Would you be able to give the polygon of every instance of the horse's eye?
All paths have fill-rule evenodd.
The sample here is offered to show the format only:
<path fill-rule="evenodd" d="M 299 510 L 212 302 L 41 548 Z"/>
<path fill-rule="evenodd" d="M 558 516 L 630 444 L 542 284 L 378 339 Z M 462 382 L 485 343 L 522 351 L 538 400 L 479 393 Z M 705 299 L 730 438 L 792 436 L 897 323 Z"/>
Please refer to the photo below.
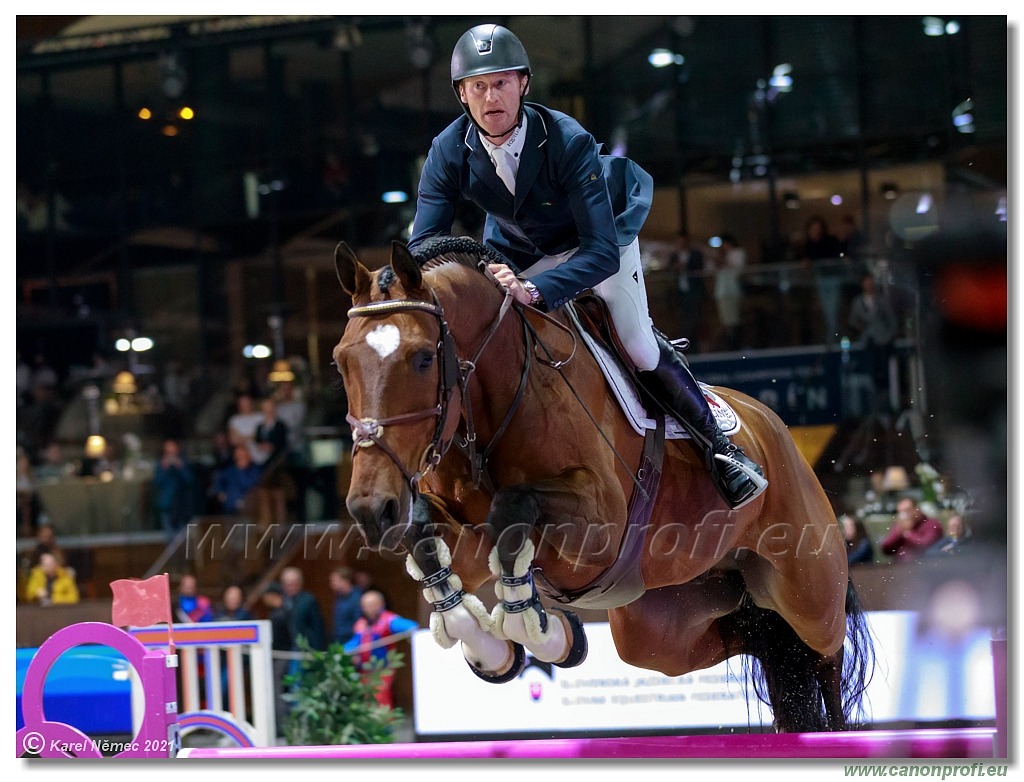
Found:
<path fill-rule="evenodd" d="M 420 350 L 415 353 L 413 357 L 413 368 L 419 372 L 424 372 L 430 369 L 433 365 L 435 358 L 435 354 L 427 350 Z"/>

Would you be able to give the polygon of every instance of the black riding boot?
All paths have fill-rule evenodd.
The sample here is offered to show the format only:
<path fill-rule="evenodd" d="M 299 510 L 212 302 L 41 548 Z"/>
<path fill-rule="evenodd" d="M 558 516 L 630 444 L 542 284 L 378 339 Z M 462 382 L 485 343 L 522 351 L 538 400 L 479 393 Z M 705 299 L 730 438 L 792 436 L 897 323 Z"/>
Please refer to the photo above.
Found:
<path fill-rule="evenodd" d="M 746 456 L 740 447 L 732 443 L 720 429 L 703 394 L 688 367 L 672 345 L 660 335 L 656 335 L 660 351 L 659 365 L 653 370 L 637 372 L 643 385 L 689 433 L 694 443 L 703 453 L 706 466 L 718 491 L 731 508 L 739 508 L 760 495 L 767 486 L 761 467 Z"/>

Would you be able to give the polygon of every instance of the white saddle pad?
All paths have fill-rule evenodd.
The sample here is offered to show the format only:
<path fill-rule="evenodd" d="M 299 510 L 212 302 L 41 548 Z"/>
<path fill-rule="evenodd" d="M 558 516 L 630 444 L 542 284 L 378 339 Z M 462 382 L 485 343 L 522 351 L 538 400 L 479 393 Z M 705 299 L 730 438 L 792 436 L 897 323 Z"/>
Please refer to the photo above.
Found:
<path fill-rule="evenodd" d="M 598 362 L 624 413 L 637 433 L 643 436 L 647 430 L 655 429 L 655 420 L 647 416 L 647 412 L 631 382 L 627 378 L 618 363 L 585 330 L 580 329 L 585 343 Z M 741 424 L 739 417 L 727 402 L 703 383 L 698 383 L 724 435 L 731 436 L 740 430 Z M 666 416 L 666 439 L 688 439 L 689 435 L 672 417 Z"/>

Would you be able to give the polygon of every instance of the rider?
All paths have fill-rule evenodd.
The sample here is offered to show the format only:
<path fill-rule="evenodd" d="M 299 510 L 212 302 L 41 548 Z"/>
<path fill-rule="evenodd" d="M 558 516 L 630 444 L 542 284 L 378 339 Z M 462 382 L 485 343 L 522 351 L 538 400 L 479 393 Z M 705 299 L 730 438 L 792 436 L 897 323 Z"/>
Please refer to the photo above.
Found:
<path fill-rule="evenodd" d="M 653 328 L 648 310 L 637 237 L 651 206 L 653 178 L 627 158 L 600 155 L 596 140 L 573 118 L 538 104 L 523 102 L 529 90 L 531 71 L 527 53 L 518 38 L 503 26 L 484 24 L 469 29 L 456 43 L 451 60 L 452 87 L 465 113 L 434 139 L 419 181 L 417 209 L 408 247 L 413 251 L 428 238 L 450 232 L 459 196 L 476 203 L 487 214 L 483 240 L 511 261 L 512 267 L 495 263 L 489 269 L 519 302 L 552 311 L 591 288 L 606 303 L 617 332 L 644 385 L 678 419 L 701 450 L 716 487 L 730 507 L 737 508 L 758 496 L 767 486 L 762 470 L 722 433 L 693 375 L 671 344 Z"/>

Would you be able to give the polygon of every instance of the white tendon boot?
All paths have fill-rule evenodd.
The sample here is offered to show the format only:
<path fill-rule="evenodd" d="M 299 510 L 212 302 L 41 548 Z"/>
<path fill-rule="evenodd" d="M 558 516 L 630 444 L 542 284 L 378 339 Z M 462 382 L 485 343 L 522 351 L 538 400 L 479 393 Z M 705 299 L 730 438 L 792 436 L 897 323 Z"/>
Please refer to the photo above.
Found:
<path fill-rule="evenodd" d="M 495 585 L 495 594 L 501 602 L 493 610 L 491 616 L 494 626 L 492 631 L 496 636 L 520 643 L 538 659 L 545 662 L 558 663 L 566 659 L 572 647 L 572 635 L 567 630 L 561 614 L 550 615 L 545 611 L 538 598 L 531 578 L 531 565 L 535 552 L 533 542 L 528 540 L 516 559 L 511 575 L 502 574 L 497 548 L 492 549 L 489 558 L 490 570 L 500 579 Z"/>
<path fill-rule="evenodd" d="M 434 639 L 443 649 L 451 648 L 457 641 L 461 641 L 463 654 L 470 666 L 477 671 L 499 675 L 509 671 L 517 655 L 511 644 L 492 635 L 493 622 L 485 607 L 477 597 L 463 592 L 461 579 L 450 570 L 451 560 L 450 552 L 443 540 L 436 540 L 440 571 L 426 577 L 410 554 L 406 561 L 407 572 L 417 581 L 423 583 L 423 596 L 435 609 L 430 615 L 429 626 Z"/>

